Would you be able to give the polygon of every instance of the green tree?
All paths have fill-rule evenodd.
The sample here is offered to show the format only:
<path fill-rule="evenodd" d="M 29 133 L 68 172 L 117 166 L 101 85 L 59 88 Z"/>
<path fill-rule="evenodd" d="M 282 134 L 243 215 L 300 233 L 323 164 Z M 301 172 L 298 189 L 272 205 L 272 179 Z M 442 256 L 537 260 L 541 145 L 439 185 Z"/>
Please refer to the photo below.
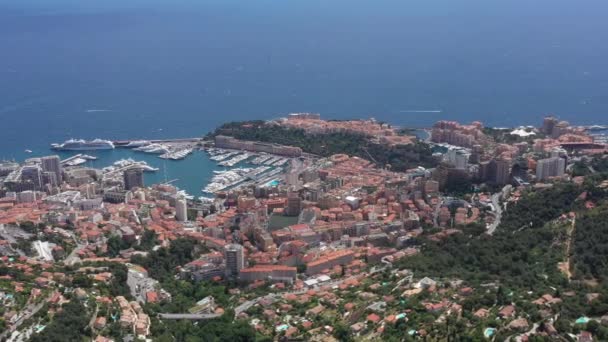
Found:
<path fill-rule="evenodd" d="M 36 342 L 61 342 L 70 341 L 79 342 L 84 340 L 82 339 L 90 336 L 90 332 L 87 327 L 89 318 L 88 312 L 81 302 L 72 300 L 62 306 L 62 310 L 58 313 L 50 324 L 39 334 L 34 334 L 29 341 Z"/>
<path fill-rule="evenodd" d="M 121 238 L 116 235 L 112 235 L 107 241 L 107 245 L 108 255 L 112 257 L 116 257 L 119 253 L 121 249 Z"/>

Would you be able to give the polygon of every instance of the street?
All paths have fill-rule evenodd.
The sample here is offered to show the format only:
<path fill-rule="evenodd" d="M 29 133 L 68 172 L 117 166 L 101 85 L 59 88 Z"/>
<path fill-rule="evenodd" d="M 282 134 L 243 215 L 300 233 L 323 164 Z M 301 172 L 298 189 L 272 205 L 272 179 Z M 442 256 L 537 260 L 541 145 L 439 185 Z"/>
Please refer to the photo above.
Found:
<path fill-rule="evenodd" d="M 502 212 L 503 210 L 500 204 L 500 200 L 502 196 L 502 192 L 498 192 L 500 193 L 493 194 L 491 198 L 492 202 L 493 207 L 494 206 L 495 210 L 495 214 L 496 214 L 494 222 L 488 226 L 488 228 L 487 233 L 491 236 L 500 224 L 501 222 Z"/>

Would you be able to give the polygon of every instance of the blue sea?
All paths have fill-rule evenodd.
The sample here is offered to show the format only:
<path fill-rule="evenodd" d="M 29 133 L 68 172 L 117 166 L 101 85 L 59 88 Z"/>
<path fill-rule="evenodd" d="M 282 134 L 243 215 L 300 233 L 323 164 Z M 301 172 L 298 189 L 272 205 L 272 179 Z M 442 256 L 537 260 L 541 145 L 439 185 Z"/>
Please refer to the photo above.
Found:
<path fill-rule="evenodd" d="M 259 0 L 105 0 L 0 0 L 0 159 L 18 159 L 47 154 L 49 144 L 71 138 L 146 139 L 201 136 L 224 121 L 251 119 L 268 119 L 299 111 L 321 112 L 325 118 L 375 118 L 403 126 L 424 127 L 439 119 L 467 121 L 480 120 L 493 127 L 540 123 L 544 114 L 551 113 L 577 124 L 608 123 L 608 19 L 608 3 L 604 0 L 459 0 Z M 181 162 L 167 162 L 168 178 L 179 178 L 179 186 L 197 194 L 213 167 L 202 153 Z M 107 164 L 130 151 L 100 152 L 100 163 Z M 162 160 L 146 155 L 157 164 Z"/>

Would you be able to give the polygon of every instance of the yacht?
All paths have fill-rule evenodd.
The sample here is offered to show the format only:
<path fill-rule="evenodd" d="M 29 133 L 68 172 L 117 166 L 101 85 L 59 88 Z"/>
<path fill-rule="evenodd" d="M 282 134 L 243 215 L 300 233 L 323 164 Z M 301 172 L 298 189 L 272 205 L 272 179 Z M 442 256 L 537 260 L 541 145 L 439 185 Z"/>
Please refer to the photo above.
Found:
<path fill-rule="evenodd" d="M 140 169 L 145 172 L 155 172 L 159 170 L 159 169 L 151 166 L 144 161 L 136 161 L 131 158 L 126 159 L 122 159 L 115 162 L 112 166 L 108 167 L 108 171 L 112 171 L 121 169 L 132 168 L 136 168 Z"/>
<path fill-rule="evenodd" d="M 151 153 L 162 154 L 170 152 L 167 146 L 160 144 L 153 143 L 148 145 L 139 147 L 134 149 L 134 151 L 139 151 L 149 153 Z"/>
<path fill-rule="evenodd" d="M 245 152 L 245 153 L 240 154 L 228 160 L 225 160 L 218 163 L 219 165 L 223 166 L 227 166 L 231 167 L 251 157 L 251 154 Z"/>
<path fill-rule="evenodd" d="M 175 160 L 184 159 L 185 157 L 193 152 L 193 148 L 188 148 L 180 150 L 169 152 L 163 154 L 159 156 L 160 158 L 164 159 L 168 159 Z"/>
<path fill-rule="evenodd" d="M 194 198 L 194 196 L 190 195 L 184 190 L 178 190 L 176 194 L 177 196 L 182 197 L 188 200 L 193 200 Z"/>
<path fill-rule="evenodd" d="M 209 158 L 212 160 L 217 161 L 222 161 L 239 153 L 238 151 L 234 151 L 232 152 L 231 152 L 220 154 L 215 155 Z"/>
<path fill-rule="evenodd" d="M 213 176 L 211 181 L 203 190 L 203 192 L 211 194 L 218 192 L 236 185 L 246 180 L 246 175 L 253 170 L 250 168 L 236 168 L 234 169 L 228 170 L 217 174 Z"/>
<path fill-rule="evenodd" d="M 81 157 L 77 157 L 65 163 L 68 166 L 76 166 L 81 165 L 87 162 L 87 160 Z"/>
<path fill-rule="evenodd" d="M 140 147 L 145 146 L 150 144 L 150 141 L 144 140 L 136 140 L 128 143 L 128 144 L 124 146 L 128 148 Z"/>
<path fill-rule="evenodd" d="M 70 139 L 61 144 L 51 144 L 52 148 L 58 150 L 101 150 L 114 149 L 114 145 L 111 141 L 107 140 L 97 139 L 90 141 L 79 139 Z"/>

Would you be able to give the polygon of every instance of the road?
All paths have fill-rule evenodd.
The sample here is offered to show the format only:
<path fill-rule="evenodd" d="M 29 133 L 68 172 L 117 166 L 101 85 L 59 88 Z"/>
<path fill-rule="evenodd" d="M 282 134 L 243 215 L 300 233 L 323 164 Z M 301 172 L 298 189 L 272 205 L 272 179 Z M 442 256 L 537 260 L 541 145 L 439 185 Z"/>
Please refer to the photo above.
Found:
<path fill-rule="evenodd" d="M 64 231 L 70 235 L 77 246 L 76 247 L 70 254 L 69 256 L 65 258 L 63 262 L 64 262 L 65 265 L 72 265 L 76 263 L 81 261 L 77 254 L 78 252 L 87 246 L 87 244 L 85 243 L 80 243 L 73 231 Z"/>
<path fill-rule="evenodd" d="M 273 300 L 278 300 L 282 297 L 287 294 L 303 294 L 310 289 L 306 288 L 301 290 L 296 291 L 279 293 L 275 294 L 269 294 L 265 296 L 255 298 L 255 299 L 247 301 L 238 306 L 234 309 L 235 313 L 235 318 L 242 312 L 244 312 L 260 301 L 264 299 Z"/>
<path fill-rule="evenodd" d="M 567 240 L 566 254 L 565 252 L 566 258 L 564 270 L 569 281 L 572 277 L 571 266 L 571 261 L 570 263 L 572 241 L 575 233 L 576 227 L 576 217 L 574 217 L 570 226 L 570 227 L 567 232 L 568 238 L 567 236 L 568 242 Z"/>
<path fill-rule="evenodd" d="M 131 294 L 138 302 L 145 303 L 146 299 L 145 296 L 148 291 L 152 291 L 158 286 L 158 281 L 154 279 L 147 276 L 147 275 L 129 267 L 127 280 L 127 284 L 130 289 Z"/>
<path fill-rule="evenodd" d="M 493 206 L 494 206 L 496 212 L 494 213 L 496 214 L 494 222 L 488 226 L 487 234 L 492 235 L 500 224 L 502 215 L 503 209 L 500 204 L 500 200 L 502 196 L 502 192 L 498 192 L 500 193 L 493 194 L 491 198 Z"/>
<path fill-rule="evenodd" d="M 520 334 L 516 334 L 508 336 L 505 340 L 506 341 L 511 341 L 511 339 L 515 337 L 516 338 L 515 341 L 522 341 L 521 336 L 535 334 L 540 326 L 540 324 L 538 323 L 534 323 L 530 330 L 524 333 Z"/>
<path fill-rule="evenodd" d="M 95 330 L 94 326 L 95 321 L 97 318 L 98 313 L 99 309 L 99 305 L 97 303 L 96 306 L 95 311 L 91 317 L 90 321 L 89 322 L 89 326 L 94 332 Z"/>
<path fill-rule="evenodd" d="M 159 316 L 161 319 L 178 320 L 204 320 L 217 318 L 221 317 L 221 314 L 201 314 L 179 313 L 160 313 Z"/>
<path fill-rule="evenodd" d="M 83 245 L 79 244 L 70 254 L 69 256 L 65 258 L 63 262 L 64 262 L 65 265 L 73 265 L 81 260 L 78 256 L 77 253 L 87 245 Z"/>

